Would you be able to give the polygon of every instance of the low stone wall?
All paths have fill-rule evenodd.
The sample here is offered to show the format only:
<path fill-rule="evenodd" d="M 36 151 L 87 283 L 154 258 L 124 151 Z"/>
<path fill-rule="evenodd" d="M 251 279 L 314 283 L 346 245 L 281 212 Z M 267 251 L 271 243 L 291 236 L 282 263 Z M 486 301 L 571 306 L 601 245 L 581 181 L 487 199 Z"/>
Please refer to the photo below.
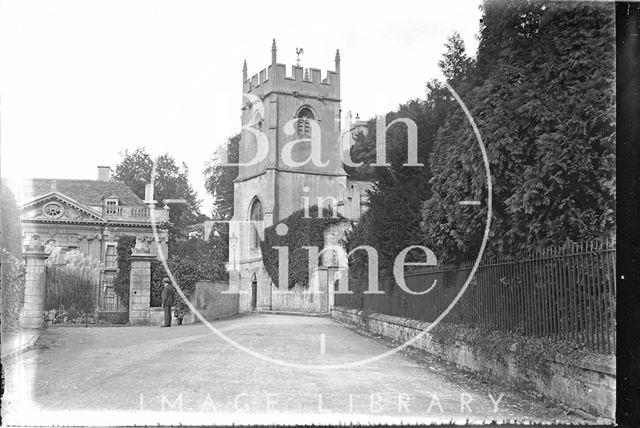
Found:
<path fill-rule="evenodd" d="M 229 317 L 238 314 L 238 299 L 239 295 L 230 293 L 226 294 L 221 292 L 230 290 L 227 282 L 199 281 L 195 287 L 195 297 L 192 302 L 205 319 L 210 320 Z M 198 322 L 197 317 L 194 317 L 194 322 Z"/>
<path fill-rule="evenodd" d="M 328 313 L 329 303 L 329 298 L 327 290 L 327 268 L 320 267 L 312 272 L 310 278 L 310 283 L 307 287 L 298 284 L 291 288 L 284 291 L 272 284 L 272 299 L 271 310 L 276 311 L 285 311 L 315 313 Z"/>
<path fill-rule="evenodd" d="M 104 321 L 105 323 L 114 324 L 126 324 L 129 320 L 129 312 L 98 312 L 98 320 Z"/>
<path fill-rule="evenodd" d="M 150 326 L 160 326 L 164 324 L 164 313 L 162 307 L 151 307 L 149 312 Z M 195 316 L 189 313 L 184 316 L 183 320 L 183 324 L 193 324 Z M 177 325 L 177 318 L 173 315 L 176 307 L 172 307 L 172 325 Z"/>
<path fill-rule="evenodd" d="M 615 356 L 589 353 L 577 359 L 564 357 L 560 354 L 542 361 L 532 361 L 526 358 L 526 349 L 519 349 L 516 341 L 499 357 L 476 344 L 460 339 L 465 334 L 452 334 L 446 339 L 439 335 L 430 332 L 414 342 L 413 347 L 423 350 L 439 358 L 454 363 L 461 368 L 493 376 L 514 386 L 532 389 L 547 397 L 564 403 L 571 407 L 602 417 L 614 419 L 615 415 L 616 385 L 616 371 Z M 336 307 L 331 310 L 331 317 L 342 323 L 401 342 L 409 340 L 428 327 L 429 323 L 381 314 L 366 314 L 356 309 Z M 530 338 L 527 345 L 542 340 Z M 472 329 L 456 326 L 457 330 L 463 329 L 471 332 Z M 543 342 L 532 346 L 544 346 Z"/>
<path fill-rule="evenodd" d="M 273 293 L 271 310 L 276 311 L 282 311 L 305 312 L 314 313 L 327 312 L 327 296 L 309 292 L 307 287 L 297 285 L 285 292 L 281 292 L 278 288 L 274 287 Z"/>
<path fill-rule="evenodd" d="M 195 285 L 194 297 L 191 298 L 191 302 L 205 319 L 212 320 L 229 317 L 238 314 L 238 294 L 223 294 L 222 291 L 228 290 L 228 284 L 224 282 L 198 281 Z M 164 315 L 162 307 L 152 307 L 150 310 L 150 325 L 155 326 L 161 326 L 164 322 Z M 201 321 L 194 313 L 188 312 L 183 317 L 182 325 L 193 324 Z M 172 307 L 172 325 L 177 325 L 177 319 L 174 315 L 176 307 Z"/>

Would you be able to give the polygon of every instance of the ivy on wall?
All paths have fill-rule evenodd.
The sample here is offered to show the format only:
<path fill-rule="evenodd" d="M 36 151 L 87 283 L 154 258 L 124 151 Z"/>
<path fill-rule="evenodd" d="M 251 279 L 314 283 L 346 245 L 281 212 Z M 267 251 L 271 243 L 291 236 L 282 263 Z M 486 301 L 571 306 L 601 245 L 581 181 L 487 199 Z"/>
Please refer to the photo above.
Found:
<path fill-rule="evenodd" d="M 332 217 L 333 211 L 327 208 L 322 209 L 322 215 L 318 219 L 318 206 L 311 206 L 308 211 L 308 216 L 305 216 L 305 210 L 300 210 L 295 212 L 290 216 L 277 224 L 266 228 L 264 232 L 264 239 L 260 244 L 263 263 L 271 279 L 276 286 L 281 287 L 279 283 L 279 251 L 273 247 L 288 247 L 289 257 L 288 288 L 292 288 L 297 284 L 308 285 L 309 279 L 309 251 L 305 247 L 317 247 L 320 252 L 324 246 L 324 231 L 331 225 L 346 221 L 343 216 Z M 277 235 L 276 230 L 278 224 L 286 224 L 288 232 L 283 236 Z"/>
<path fill-rule="evenodd" d="M 151 263 L 151 284 L 150 288 L 151 292 L 150 299 L 150 307 L 161 307 L 161 295 L 163 287 L 162 278 L 166 276 L 164 268 L 162 264 L 159 260 L 153 260 Z"/>
<path fill-rule="evenodd" d="M 123 236 L 119 238 L 116 250 L 117 252 L 117 261 L 118 271 L 114 279 L 113 284 L 115 293 L 119 296 L 123 305 L 128 306 L 129 300 L 130 279 L 131 263 L 129 258 L 136 243 L 136 238 L 133 236 Z"/>

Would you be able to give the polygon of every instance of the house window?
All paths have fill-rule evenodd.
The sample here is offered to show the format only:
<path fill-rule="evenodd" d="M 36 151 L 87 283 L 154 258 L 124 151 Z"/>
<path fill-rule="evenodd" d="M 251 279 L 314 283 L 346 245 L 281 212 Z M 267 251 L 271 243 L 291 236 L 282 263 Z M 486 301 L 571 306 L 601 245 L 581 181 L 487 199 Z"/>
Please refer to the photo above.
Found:
<path fill-rule="evenodd" d="M 305 108 L 301 109 L 297 116 L 298 119 L 297 124 L 297 132 L 299 136 L 311 136 L 311 121 L 314 120 L 314 116 L 311 110 L 305 107 Z"/>
<path fill-rule="evenodd" d="M 118 212 L 118 200 L 109 198 L 110 199 L 105 199 L 105 213 L 108 214 L 117 214 Z"/>
<path fill-rule="evenodd" d="M 250 221 L 263 221 L 263 208 L 261 202 L 257 199 L 255 199 L 251 207 L 250 214 Z M 254 250 L 260 248 L 260 237 L 258 231 L 258 225 L 251 223 L 250 226 L 250 249 Z"/>
<path fill-rule="evenodd" d="M 117 261 L 116 244 L 114 243 L 108 243 L 106 247 L 105 256 L 105 268 L 112 269 L 116 269 L 117 267 Z"/>

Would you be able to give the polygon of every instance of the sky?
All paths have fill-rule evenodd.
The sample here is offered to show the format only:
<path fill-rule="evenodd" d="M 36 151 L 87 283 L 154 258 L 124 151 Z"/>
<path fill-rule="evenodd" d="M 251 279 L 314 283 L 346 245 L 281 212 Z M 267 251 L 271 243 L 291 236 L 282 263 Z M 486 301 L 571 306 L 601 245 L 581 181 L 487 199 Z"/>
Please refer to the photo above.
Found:
<path fill-rule="evenodd" d="M 391 2 L 322 0 L 317 2 L 244 0 L 240 2 L 144 0 L 3 0 L 0 4 L 0 164 L 3 178 L 60 178 L 97 179 L 97 165 L 116 166 L 124 151 L 143 146 L 154 156 L 168 153 L 189 167 L 191 183 L 202 201 L 201 212 L 211 214 L 211 198 L 206 194 L 202 172 L 217 146 L 240 130 L 240 108 L 242 104 L 242 62 L 246 58 L 250 77 L 270 64 L 272 38 L 277 40 L 279 63 L 287 64 L 287 74 L 296 60 L 296 48 L 303 48 L 301 66 L 334 70 L 335 49 L 341 49 L 341 111 L 358 113 L 362 119 L 385 113 L 412 98 L 424 98 L 426 81 L 442 77 L 437 65 L 448 37 L 455 31 L 460 33 L 471 56 L 476 54 L 481 0 L 438 1 L 398 0 Z"/>

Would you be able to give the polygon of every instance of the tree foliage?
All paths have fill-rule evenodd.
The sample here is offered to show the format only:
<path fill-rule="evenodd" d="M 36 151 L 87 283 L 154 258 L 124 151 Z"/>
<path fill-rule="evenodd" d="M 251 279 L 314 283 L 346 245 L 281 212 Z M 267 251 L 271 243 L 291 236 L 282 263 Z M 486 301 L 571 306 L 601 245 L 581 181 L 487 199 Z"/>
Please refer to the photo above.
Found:
<path fill-rule="evenodd" d="M 609 4 L 487 0 L 484 5 L 483 27 L 474 75 L 460 84 L 458 92 L 473 115 L 485 144 L 490 165 L 493 188 L 493 217 L 488 249 L 489 253 L 508 254 L 569 240 L 584 240 L 613 231 L 615 189 L 614 166 L 615 135 L 614 46 L 613 7 Z M 423 206 L 423 235 L 428 245 L 438 249 L 442 259 L 452 261 L 473 257 L 480 246 L 484 229 L 487 207 L 460 206 L 462 200 L 486 200 L 486 181 L 481 153 L 469 123 L 459 107 L 453 105 L 448 112 L 448 121 L 439 132 L 431 162 L 432 177 L 431 184 L 432 196 Z"/>
<path fill-rule="evenodd" d="M 157 201 L 157 206 L 163 207 L 162 201 L 166 199 L 186 199 L 186 204 L 174 204 L 170 206 L 169 216 L 170 220 L 169 235 L 170 241 L 185 236 L 185 227 L 199 221 L 199 205 L 201 201 L 197 199 L 197 195 L 188 180 L 188 169 L 186 164 L 178 165 L 173 157 L 168 154 L 164 154 L 156 158 L 156 165 L 154 187 L 154 197 Z M 113 179 L 125 182 L 140 198 L 145 199 L 145 185 L 150 183 L 154 159 L 147 153 L 145 148 L 136 148 L 133 152 L 125 151 L 120 162 L 116 167 Z"/>
<path fill-rule="evenodd" d="M 398 253 L 408 246 L 422 243 L 420 235 L 421 203 L 430 197 L 429 180 L 431 176 L 429 161 L 432 144 L 439 126 L 444 117 L 444 105 L 447 101 L 440 86 L 433 82 L 425 100 L 412 100 L 400 106 L 397 110 L 386 115 L 386 125 L 398 118 L 409 118 L 417 125 L 418 135 L 418 160 L 423 166 L 403 166 L 407 161 L 408 146 L 407 127 L 403 124 L 397 123 L 389 127 L 386 138 L 387 148 L 387 161 L 392 165 L 388 167 L 372 166 L 375 161 L 376 128 L 373 119 L 369 122 L 367 136 L 361 136 L 351 152 L 355 161 L 363 161 L 364 165 L 359 168 L 361 175 L 368 175 L 375 183 L 373 190 L 368 193 L 368 209 L 352 230 L 347 233 L 346 246 L 349 251 L 360 245 L 369 245 L 377 250 L 379 257 L 379 265 L 382 270 L 390 270 Z M 367 268 L 367 261 L 365 252 L 355 252 L 349 264 L 355 272 Z"/>
<path fill-rule="evenodd" d="M 446 50 L 438 64 L 445 78 L 454 88 L 465 82 L 470 81 L 473 77 L 475 60 L 467 55 L 464 42 L 458 32 L 454 32 L 445 45 Z"/>
<path fill-rule="evenodd" d="M 279 252 L 275 247 L 287 247 L 289 264 L 287 288 L 291 288 L 298 284 L 307 286 L 309 282 L 309 251 L 302 247 L 317 247 L 319 252 L 324 246 L 324 231 L 330 226 L 346 220 L 341 216 L 332 217 L 333 211 L 327 208 L 322 209 L 321 218 L 318 218 L 318 206 L 311 206 L 308 211 L 309 217 L 305 217 L 305 209 L 295 212 L 279 223 L 287 226 L 289 232 L 283 236 L 277 235 L 276 230 L 277 225 L 270 226 L 265 229 L 263 239 L 260 244 L 263 263 L 271 279 L 276 286 L 283 287 L 279 282 Z"/>
<path fill-rule="evenodd" d="M 208 242 L 201 239 L 195 238 L 173 244 L 174 250 L 167 261 L 170 269 L 178 285 L 187 297 L 193 297 L 196 282 L 200 280 L 223 281 L 228 281 L 228 273 L 225 266 L 228 256 L 228 235 L 224 233 L 220 234 L 218 229 L 214 228 Z M 186 303 L 176 294 L 176 307 L 181 310 L 188 310 Z"/>
<path fill-rule="evenodd" d="M 228 139 L 224 145 L 217 149 L 213 156 L 207 163 L 204 171 L 205 179 L 205 188 L 213 197 L 212 219 L 227 220 L 231 218 L 233 214 L 234 196 L 234 181 L 238 174 L 238 166 L 224 166 L 225 163 L 236 164 L 239 162 L 239 146 L 241 134 L 236 134 Z"/>
<path fill-rule="evenodd" d="M 224 267 L 228 252 L 228 238 L 212 233 L 209 242 L 196 238 L 177 241 L 170 244 L 170 254 L 167 260 L 167 264 L 178 285 L 187 296 L 191 296 L 197 281 L 201 280 L 224 281 L 228 279 L 228 273 Z M 118 240 L 117 255 L 118 271 L 114 280 L 114 290 L 124 304 L 128 306 L 130 286 L 131 263 L 130 258 L 137 239 L 132 236 L 123 236 Z M 150 286 L 151 291 L 150 300 L 150 307 L 156 307 L 161 306 L 161 295 L 163 287 L 162 279 L 168 276 L 160 259 L 151 261 Z M 186 309 L 186 305 L 177 294 L 175 306 L 182 309 Z"/>
<path fill-rule="evenodd" d="M 10 331 L 18 328 L 19 313 L 21 308 L 24 295 L 24 262 L 22 258 L 22 233 L 18 209 L 14 195 L 2 179 L 0 191 L 0 247 L 2 306 L 2 317 L 1 321 L 2 331 Z"/>

